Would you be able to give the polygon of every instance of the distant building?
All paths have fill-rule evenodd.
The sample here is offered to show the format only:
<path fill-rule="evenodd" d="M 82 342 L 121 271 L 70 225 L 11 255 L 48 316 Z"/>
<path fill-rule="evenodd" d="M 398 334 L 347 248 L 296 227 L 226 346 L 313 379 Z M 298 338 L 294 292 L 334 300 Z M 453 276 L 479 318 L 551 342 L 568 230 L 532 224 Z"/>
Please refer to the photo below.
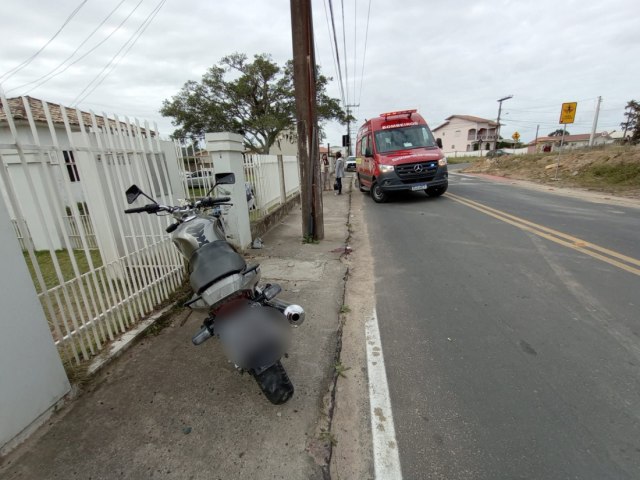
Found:
<path fill-rule="evenodd" d="M 294 156 L 298 154 L 297 133 L 293 130 L 285 130 L 278 135 L 274 144 L 270 148 L 268 153 L 271 155 L 281 155 Z"/>
<path fill-rule="evenodd" d="M 436 138 L 441 138 L 443 145 L 443 151 L 448 154 L 455 152 L 468 152 L 478 150 L 494 150 L 496 147 L 496 133 L 497 123 L 491 120 L 469 115 L 453 115 L 446 118 L 445 122 L 432 130 Z"/>
<path fill-rule="evenodd" d="M 563 140 L 563 150 L 566 149 L 570 150 L 587 147 L 589 146 L 590 134 L 583 134 L 565 135 L 562 141 L 562 135 L 539 137 L 528 144 L 528 153 L 537 153 L 557 151 Z M 613 143 L 614 139 L 607 132 L 595 133 L 593 145 L 598 146 Z"/>

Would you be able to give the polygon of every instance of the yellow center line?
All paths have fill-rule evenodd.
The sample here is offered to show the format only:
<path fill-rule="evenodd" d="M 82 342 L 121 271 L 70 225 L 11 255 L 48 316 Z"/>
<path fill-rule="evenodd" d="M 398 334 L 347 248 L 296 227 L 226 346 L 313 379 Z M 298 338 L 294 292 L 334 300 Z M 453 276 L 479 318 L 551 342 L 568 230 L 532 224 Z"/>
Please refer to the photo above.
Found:
<path fill-rule="evenodd" d="M 445 195 L 457 202 L 465 205 L 511 225 L 556 243 L 580 252 L 605 262 L 634 274 L 640 276 L 640 269 L 633 267 L 618 260 L 640 266 L 640 260 L 635 259 L 575 237 L 526 220 L 451 193 Z"/>
<path fill-rule="evenodd" d="M 587 248 L 591 249 L 618 259 L 636 266 L 640 266 L 640 260 L 619 253 L 565 233 L 549 228 L 507 213 L 468 199 L 457 195 L 448 193 L 447 196 L 457 199 L 463 200 L 469 203 L 493 212 L 523 224 L 528 225 L 556 236 L 574 242 L 576 246 Z"/>

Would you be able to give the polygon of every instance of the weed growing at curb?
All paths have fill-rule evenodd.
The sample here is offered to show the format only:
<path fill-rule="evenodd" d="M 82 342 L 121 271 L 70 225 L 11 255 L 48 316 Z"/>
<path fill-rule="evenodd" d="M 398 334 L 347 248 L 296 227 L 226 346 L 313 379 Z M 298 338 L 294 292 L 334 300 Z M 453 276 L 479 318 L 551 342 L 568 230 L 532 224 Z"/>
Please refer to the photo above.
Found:
<path fill-rule="evenodd" d="M 334 434 L 329 431 L 322 429 L 321 433 L 319 435 L 319 439 L 322 441 L 327 443 L 331 445 L 332 447 L 337 445 L 337 440 Z"/>
<path fill-rule="evenodd" d="M 302 240 L 302 243 L 305 244 L 319 244 L 319 241 L 315 239 L 314 239 L 312 235 L 305 235 Z"/>
<path fill-rule="evenodd" d="M 343 364 L 339 361 L 335 363 L 334 367 L 336 372 L 338 376 L 345 378 L 347 378 L 345 372 L 351 369 L 351 367 L 347 367 L 343 365 Z"/>
<path fill-rule="evenodd" d="M 340 309 L 340 313 L 343 314 L 349 313 L 351 311 L 349 306 L 347 305 L 342 305 L 342 307 Z"/>

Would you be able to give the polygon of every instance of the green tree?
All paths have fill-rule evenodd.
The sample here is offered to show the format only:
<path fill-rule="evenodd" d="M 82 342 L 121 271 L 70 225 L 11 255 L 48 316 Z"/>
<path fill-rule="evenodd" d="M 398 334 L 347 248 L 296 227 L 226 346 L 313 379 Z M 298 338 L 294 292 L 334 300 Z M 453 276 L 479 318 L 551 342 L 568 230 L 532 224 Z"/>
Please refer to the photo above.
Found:
<path fill-rule="evenodd" d="M 625 107 L 625 114 L 624 112 L 625 121 L 621 123 L 621 128 L 626 131 L 626 135 L 630 137 L 632 143 L 636 143 L 640 142 L 640 103 L 634 100 L 630 100 Z"/>
<path fill-rule="evenodd" d="M 293 65 L 291 61 L 282 66 L 277 65 L 268 54 L 255 55 L 251 62 L 245 54 L 235 53 L 221 59 L 219 63 L 211 67 L 203 76 L 200 82 L 189 80 L 176 95 L 164 102 L 160 112 L 164 116 L 173 118 L 172 123 L 177 128 L 171 136 L 176 139 L 201 140 L 206 132 L 228 131 L 244 135 L 246 148 L 257 153 L 267 153 L 281 132 L 294 127 L 295 111 L 295 101 L 293 83 Z M 337 100 L 326 95 L 326 87 L 330 78 L 317 74 L 317 112 L 319 121 L 336 120 L 346 124 L 346 115 Z"/>
<path fill-rule="evenodd" d="M 552 132 L 549 133 L 548 136 L 557 136 L 561 137 L 563 134 L 563 129 L 557 129 Z M 570 134 L 568 130 L 567 132 L 566 130 L 565 135 L 569 135 Z"/>

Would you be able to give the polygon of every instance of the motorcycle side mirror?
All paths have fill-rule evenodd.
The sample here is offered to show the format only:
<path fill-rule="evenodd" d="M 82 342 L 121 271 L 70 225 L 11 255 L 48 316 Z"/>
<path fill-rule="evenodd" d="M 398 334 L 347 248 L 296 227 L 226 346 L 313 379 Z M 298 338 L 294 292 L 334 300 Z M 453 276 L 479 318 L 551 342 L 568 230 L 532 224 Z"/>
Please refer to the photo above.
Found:
<path fill-rule="evenodd" d="M 151 201 L 155 204 L 158 204 L 155 200 L 144 193 L 137 185 L 133 184 L 125 191 L 128 204 L 134 203 L 139 196 L 143 196 Z"/>
<path fill-rule="evenodd" d="M 235 184 L 235 174 L 233 173 L 221 173 L 215 175 L 215 182 L 217 185 L 228 184 Z"/>
<path fill-rule="evenodd" d="M 137 198 L 142 194 L 142 192 L 137 185 L 133 184 L 126 191 L 126 196 L 128 204 L 130 204 L 134 203 Z"/>
<path fill-rule="evenodd" d="M 262 295 L 267 299 L 265 300 L 270 300 L 276 297 L 282 290 L 281 286 L 277 284 L 271 284 L 266 287 L 262 293 Z"/>

